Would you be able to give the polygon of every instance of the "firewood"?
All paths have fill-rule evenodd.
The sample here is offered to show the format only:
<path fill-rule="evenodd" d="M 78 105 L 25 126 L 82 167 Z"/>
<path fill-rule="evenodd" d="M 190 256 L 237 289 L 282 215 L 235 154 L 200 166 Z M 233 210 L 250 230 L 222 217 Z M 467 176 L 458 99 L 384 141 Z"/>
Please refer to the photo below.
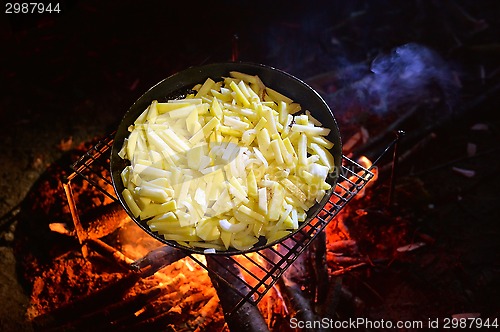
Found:
<path fill-rule="evenodd" d="M 193 330 L 198 328 L 202 328 L 217 319 L 215 313 L 218 308 L 218 299 L 214 289 L 204 284 L 200 285 L 199 280 L 187 278 L 183 273 L 180 273 L 170 281 L 172 282 L 162 283 L 162 294 L 156 299 L 154 303 L 150 303 L 141 310 L 134 313 L 134 315 L 116 322 L 119 327 L 119 331 L 140 331 L 144 330 L 153 331 L 162 331 L 166 330 L 168 325 L 172 324 L 182 330 Z M 157 271 L 155 278 L 159 277 L 163 278 L 162 273 Z"/>
<path fill-rule="evenodd" d="M 314 282 L 311 283 L 314 285 L 314 300 L 315 310 L 325 302 L 328 288 L 329 280 L 328 268 L 326 261 L 326 254 L 327 250 L 326 245 L 326 234 L 324 231 L 319 233 L 315 240 L 311 244 L 306 251 L 311 267 Z"/>
<path fill-rule="evenodd" d="M 95 311 L 82 315 L 76 319 L 48 330 L 52 332 L 74 330 L 88 330 L 92 329 L 105 330 L 111 329 L 116 321 L 128 316 L 134 316 L 134 313 L 138 311 L 163 293 L 165 290 L 159 287 L 155 287 L 134 296 L 124 301 L 119 301 L 103 307 L 97 307 Z"/>
<path fill-rule="evenodd" d="M 208 300 L 214 296 L 215 295 L 215 291 L 209 291 L 211 290 L 203 291 L 202 289 L 202 291 L 194 293 L 185 298 L 185 302 L 188 303 L 197 303 L 203 301 Z"/>
<path fill-rule="evenodd" d="M 108 258 L 119 266 L 127 270 L 131 269 L 131 265 L 134 261 L 123 254 L 123 253 L 99 239 L 94 239 L 90 238 L 86 240 L 87 245 L 88 243 L 89 248 L 94 250 L 103 256 Z"/>
<path fill-rule="evenodd" d="M 361 260 L 360 258 L 354 257 L 345 256 L 337 255 L 333 253 L 328 253 L 328 262 L 333 264 L 344 265 L 358 264 Z"/>
<path fill-rule="evenodd" d="M 352 265 L 346 267 L 342 267 L 339 269 L 337 269 L 330 274 L 333 276 L 339 276 L 343 275 L 347 272 L 353 270 L 357 268 L 362 267 L 367 265 L 367 263 L 363 262 L 361 263 L 360 263 Z"/>
<path fill-rule="evenodd" d="M 452 167 L 452 170 L 457 173 L 465 177 L 466 177 L 470 178 L 475 176 L 475 172 L 474 170 L 466 169 L 458 167 Z"/>
<path fill-rule="evenodd" d="M 103 307 L 111 304 L 120 301 L 125 293 L 140 279 L 140 275 L 134 273 L 130 273 L 116 282 L 105 287 L 98 291 L 60 307 L 46 314 L 37 317 L 33 319 L 33 325 L 38 329 L 47 329 L 59 326 L 75 320 L 84 315 L 95 310 L 95 308 Z"/>
<path fill-rule="evenodd" d="M 52 330 L 56 331 L 71 330 L 86 330 L 85 326 L 93 328 L 97 326 L 107 329 L 114 319 L 120 320 L 120 324 L 115 324 L 115 326 L 121 325 L 121 320 L 128 319 L 137 322 L 146 318 L 137 319 L 133 314 L 162 294 L 164 298 L 179 289 L 184 291 L 181 297 L 177 295 L 175 300 L 171 301 L 166 307 L 176 304 L 189 290 L 196 289 L 197 285 L 180 273 L 174 278 L 164 275 L 161 271 L 154 275 L 164 281 L 161 286 L 161 293 L 156 287 L 135 295 L 136 290 L 129 292 L 134 288 L 137 281 L 144 276 L 140 273 L 130 273 L 118 281 L 102 289 L 41 316 L 37 317 L 33 322 L 34 326 L 42 330 Z M 215 290 L 206 294 L 193 296 L 189 302 L 204 300 L 208 301 L 210 297 L 215 295 Z M 132 293 L 132 297 L 124 297 L 128 293 Z M 101 241 L 88 239 L 92 243 Z M 192 284 L 184 287 L 186 283 Z M 159 315 L 156 312 L 153 316 Z"/>
<path fill-rule="evenodd" d="M 417 243 L 413 243 L 399 247 L 395 250 L 400 253 L 406 252 L 410 252 L 426 245 L 425 242 L 415 242 Z"/>
<path fill-rule="evenodd" d="M 325 295 L 327 294 L 329 279 L 326 261 L 326 234 L 322 231 L 311 244 L 295 261 L 283 274 L 276 284 L 277 289 L 278 289 L 291 316 L 301 321 L 309 321 L 318 320 L 320 316 L 317 316 L 316 311 L 326 300 Z M 263 253 L 272 261 L 274 256 L 268 250 Z M 287 243 L 295 241 L 294 239 L 288 239 L 283 243 L 290 247 Z M 284 247 L 279 246 L 277 251 L 284 250 Z"/>
<path fill-rule="evenodd" d="M 85 242 L 88 236 L 84 229 L 82 225 L 77 207 L 75 201 L 73 191 L 71 185 L 69 181 L 62 182 L 62 184 L 68 203 L 68 204 L 74 225 L 77 237 L 81 246 L 81 250 L 83 257 L 88 258 L 88 250 L 87 246 Z"/>
<path fill-rule="evenodd" d="M 72 237 L 75 235 L 73 231 L 70 231 L 65 223 L 50 223 L 49 225 L 49 229 L 53 232 Z"/>
<path fill-rule="evenodd" d="M 206 304 L 200 309 L 198 313 L 198 317 L 189 325 L 194 326 L 192 327 L 197 326 L 196 331 L 200 331 L 205 325 L 208 320 L 208 318 L 212 316 L 217 310 L 219 305 L 219 301 L 218 297 L 214 294 Z"/>
<path fill-rule="evenodd" d="M 343 153 L 345 154 L 349 154 L 352 150 L 354 146 L 358 144 L 361 140 L 362 136 L 360 131 L 358 131 L 358 132 L 350 137 L 343 146 Z"/>
<path fill-rule="evenodd" d="M 233 310 L 240 302 L 243 298 L 236 291 L 236 290 L 242 294 L 246 294 L 249 290 L 247 285 L 242 281 L 243 277 L 239 269 L 233 260 L 227 257 L 211 256 L 207 256 L 207 267 L 211 270 L 218 274 L 218 276 L 210 274 L 213 285 L 217 292 L 224 314 L 227 325 L 231 331 L 245 331 L 250 332 L 265 331 L 269 330 L 263 317 L 257 306 L 245 301 L 241 306 L 233 312 Z M 235 288 L 229 287 L 228 284 Z"/>
<path fill-rule="evenodd" d="M 365 304 L 363 300 L 350 291 L 347 287 L 341 286 L 339 291 L 340 295 L 340 299 L 341 303 L 342 303 L 341 308 L 345 310 L 348 309 L 347 311 L 350 312 L 354 312 L 356 316 L 357 315 L 359 316 L 362 312 L 366 312 L 364 310 Z"/>
<path fill-rule="evenodd" d="M 282 294 L 286 304 L 287 304 L 288 308 L 292 308 L 293 313 L 292 314 L 293 317 L 300 321 L 312 321 L 317 320 L 316 314 L 312 308 L 311 303 L 311 299 L 305 297 L 301 288 L 298 284 L 292 281 L 283 275 L 277 284 Z"/>
<path fill-rule="evenodd" d="M 114 202 L 109 204 L 95 208 L 90 212 L 82 216 L 81 221 L 84 226 L 89 238 L 98 239 L 110 234 L 120 227 L 126 222 L 130 220 L 127 214 L 119 202 Z"/>
<path fill-rule="evenodd" d="M 321 317 L 325 317 L 332 318 L 336 316 L 336 313 L 340 299 L 340 294 L 342 286 L 342 277 L 338 276 L 329 277 L 328 287 L 325 293 L 325 299 L 316 309 L 317 314 Z"/>
<path fill-rule="evenodd" d="M 158 248 L 151 251 L 144 257 L 132 263 L 132 267 L 137 270 L 141 271 L 141 275 L 144 277 L 150 276 L 162 268 L 171 264 L 187 256 L 188 253 L 179 249 L 169 246 L 164 246 L 159 248 Z"/>
<path fill-rule="evenodd" d="M 345 252 L 352 253 L 356 253 L 358 250 L 356 241 L 354 240 L 348 239 L 350 240 L 341 240 L 333 242 L 327 244 L 327 249 L 332 252 L 340 252 L 344 253 Z"/>

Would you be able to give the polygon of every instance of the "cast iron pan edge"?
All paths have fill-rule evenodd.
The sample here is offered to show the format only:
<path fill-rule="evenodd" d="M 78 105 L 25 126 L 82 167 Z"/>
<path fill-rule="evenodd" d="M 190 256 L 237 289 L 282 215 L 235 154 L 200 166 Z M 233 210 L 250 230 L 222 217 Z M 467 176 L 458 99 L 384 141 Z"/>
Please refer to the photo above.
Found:
<path fill-rule="evenodd" d="M 192 248 L 183 246 L 174 241 L 165 240 L 161 235 L 151 231 L 146 223 L 134 217 L 124 200 L 122 193 L 124 188 L 120 173 L 130 163 L 117 155 L 123 145 L 124 139 L 129 136 L 128 128 L 135 120 L 150 104 L 153 100 L 164 101 L 184 96 L 195 85 L 203 82 L 209 77 L 216 81 L 228 76 L 230 71 L 238 71 L 252 75 L 258 75 L 265 85 L 279 92 L 301 104 L 303 110 L 309 110 L 313 116 L 322 122 L 323 126 L 332 129 L 327 138 L 335 144 L 330 151 L 334 157 L 336 169 L 334 175 L 341 169 L 342 149 L 340 133 L 334 116 L 328 105 L 318 93 L 303 81 L 281 70 L 261 64 L 238 62 L 228 62 L 226 63 L 215 63 L 186 69 L 167 78 L 155 85 L 142 95 L 127 111 L 118 127 L 111 150 L 110 165 L 113 186 L 120 203 L 135 223 L 150 235 L 159 241 L 177 248 L 187 250 L 193 253 L 204 254 L 204 248 Z M 321 201 L 309 209 L 307 218 L 299 227 L 299 231 L 319 213 L 328 201 L 339 176 L 329 176 L 327 180 L 332 187 Z M 283 241 L 287 238 L 294 235 L 298 229 L 286 237 L 270 244 L 266 244 L 265 238 L 261 237 L 260 241 L 250 249 L 242 251 L 231 248 L 227 251 L 216 251 L 216 254 L 227 255 L 247 253 L 263 249 Z"/>

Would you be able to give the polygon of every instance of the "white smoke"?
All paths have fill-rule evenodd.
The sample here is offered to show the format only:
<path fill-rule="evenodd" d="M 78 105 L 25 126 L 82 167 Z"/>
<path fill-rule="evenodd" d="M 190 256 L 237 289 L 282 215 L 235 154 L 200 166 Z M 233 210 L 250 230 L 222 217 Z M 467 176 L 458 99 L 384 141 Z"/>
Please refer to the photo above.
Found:
<path fill-rule="evenodd" d="M 365 76 L 346 87 L 339 93 L 329 98 L 336 108 L 341 109 L 353 104 L 376 111 L 382 114 L 391 111 L 395 111 L 400 107 L 413 103 L 419 103 L 431 98 L 439 98 L 449 106 L 453 104 L 459 88 L 459 83 L 450 65 L 436 52 L 426 46 L 410 43 L 393 49 L 389 54 L 384 54 L 377 57 L 372 61 L 370 70 Z"/>

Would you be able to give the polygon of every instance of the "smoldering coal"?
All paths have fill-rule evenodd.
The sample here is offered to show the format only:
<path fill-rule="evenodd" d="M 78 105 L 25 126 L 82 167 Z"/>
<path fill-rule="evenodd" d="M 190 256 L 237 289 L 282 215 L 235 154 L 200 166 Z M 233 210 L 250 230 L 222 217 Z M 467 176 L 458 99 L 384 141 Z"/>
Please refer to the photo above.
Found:
<path fill-rule="evenodd" d="M 440 99 L 450 110 L 456 99 L 460 85 L 453 67 L 449 64 L 435 51 L 423 45 L 412 43 L 394 48 L 390 53 L 377 56 L 372 62 L 365 75 L 359 79 L 351 82 L 336 93 L 325 97 L 337 111 L 344 112 L 354 107 L 377 112 L 382 115 L 388 112 L 396 111 L 400 108 L 409 104 L 421 103 L 433 99 Z"/>

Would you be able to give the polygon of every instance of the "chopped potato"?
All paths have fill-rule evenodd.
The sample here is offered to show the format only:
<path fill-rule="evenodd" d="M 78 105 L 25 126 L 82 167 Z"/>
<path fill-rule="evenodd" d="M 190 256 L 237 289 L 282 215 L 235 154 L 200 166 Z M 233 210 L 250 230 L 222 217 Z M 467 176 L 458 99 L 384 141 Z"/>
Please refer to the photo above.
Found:
<path fill-rule="evenodd" d="M 324 137 L 331 131 L 324 127 L 309 113 L 294 115 L 302 108 L 289 97 L 265 86 L 259 77 L 237 72 L 230 72 L 229 77 L 216 82 L 210 78 L 194 87 L 195 94 L 162 103 L 155 101 L 140 115 L 129 129 L 130 133 L 118 155 L 132 163 L 122 171 L 121 177 L 125 188 L 122 194 L 132 214 L 136 217 L 146 221 L 151 230 L 169 240 L 209 250 L 251 249 L 263 235 L 269 243 L 287 236 L 305 220 L 307 210 L 323 197 L 330 186 L 326 181 L 328 174 L 334 170 L 334 158 L 328 150 L 334 145 Z"/>

